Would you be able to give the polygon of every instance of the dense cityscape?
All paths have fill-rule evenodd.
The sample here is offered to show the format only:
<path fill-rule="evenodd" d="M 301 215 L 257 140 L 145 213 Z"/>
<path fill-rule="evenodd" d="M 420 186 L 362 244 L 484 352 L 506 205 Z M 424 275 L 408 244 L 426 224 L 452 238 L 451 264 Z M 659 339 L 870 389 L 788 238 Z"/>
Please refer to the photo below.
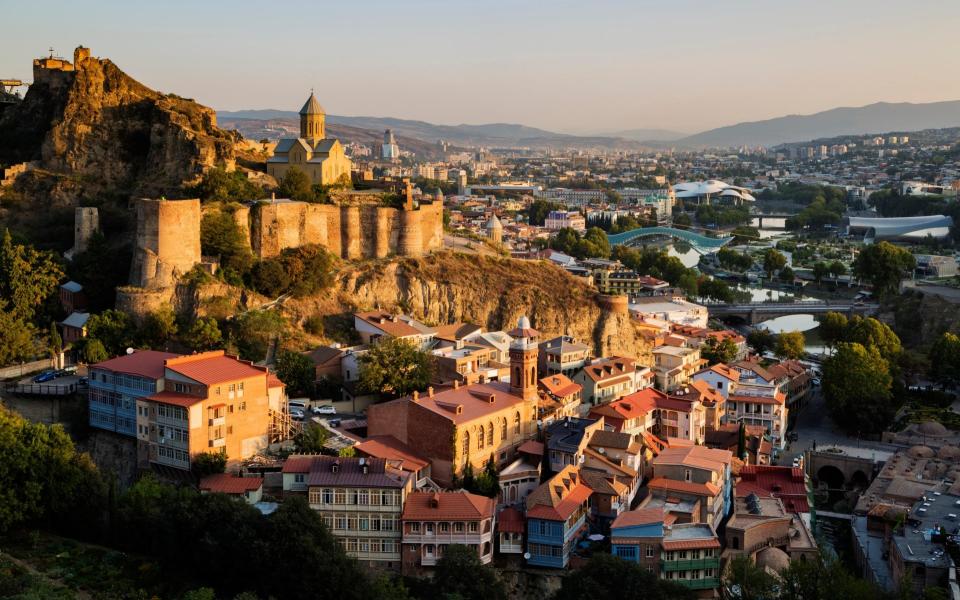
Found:
<path fill-rule="evenodd" d="M 136 61 L 77 46 L 70 56 L 46 52 L 0 81 L 0 595 L 18 599 L 497 598 L 960 599 L 957 572 L 960 550 L 960 102 L 876 105 L 728 126 L 688 136 L 661 131 L 571 134 L 506 124 L 441 126 L 421 121 L 328 115 L 323 88 L 304 77 L 304 92 L 272 110 L 219 111 L 141 82 Z"/>

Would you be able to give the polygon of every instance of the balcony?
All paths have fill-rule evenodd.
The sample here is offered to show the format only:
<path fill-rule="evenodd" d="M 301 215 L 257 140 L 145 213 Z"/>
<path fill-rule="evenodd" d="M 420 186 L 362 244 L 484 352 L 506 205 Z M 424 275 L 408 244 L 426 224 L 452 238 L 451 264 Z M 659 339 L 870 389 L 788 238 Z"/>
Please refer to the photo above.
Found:
<path fill-rule="evenodd" d="M 491 541 L 492 537 L 491 533 L 482 534 L 478 532 L 469 533 L 471 532 L 456 533 L 452 532 L 442 533 L 438 532 L 430 533 L 403 533 L 403 543 L 420 544 L 424 543 L 431 544 L 457 544 L 461 545 L 478 544 Z"/>
<path fill-rule="evenodd" d="M 225 417 L 219 417 L 217 418 L 212 418 L 208 419 L 208 426 L 212 427 L 217 426 L 221 426 L 225 424 Z"/>
<path fill-rule="evenodd" d="M 720 562 L 719 557 L 709 557 L 711 558 L 692 559 L 668 561 L 661 561 L 661 567 L 664 572 L 671 571 L 685 571 L 712 568 L 719 569 Z"/>
<path fill-rule="evenodd" d="M 217 438 L 209 440 L 209 447 L 217 448 L 225 446 L 225 438 Z"/>
<path fill-rule="evenodd" d="M 711 578 L 707 578 L 691 580 L 677 579 L 667 580 L 682 585 L 690 589 L 701 590 L 719 588 L 719 578 L 713 577 Z"/>

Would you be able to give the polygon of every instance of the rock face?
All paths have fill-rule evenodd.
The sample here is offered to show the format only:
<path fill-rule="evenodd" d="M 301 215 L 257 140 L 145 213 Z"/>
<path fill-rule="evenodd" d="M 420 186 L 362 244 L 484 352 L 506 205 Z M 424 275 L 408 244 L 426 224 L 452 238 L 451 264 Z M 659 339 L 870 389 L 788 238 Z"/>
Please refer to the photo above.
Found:
<path fill-rule="evenodd" d="M 44 190 L 54 205 L 68 206 L 83 198 L 95 198 L 107 192 L 124 197 L 172 195 L 211 166 L 222 163 L 229 168 L 234 165 L 239 134 L 218 130 L 214 111 L 189 100 L 151 90 L 126 74 L 109 60 L 91 57 L 86 49 L 78 48 L 73 65 L 67 60 L 41 59 L 34 61 L 34 81 L 22 102 L 4 111 L 0 120 L 0 164 L 8 165 L 37 160 L 40 166 L 32 173 L 33 177 L 49 177 L 54 181 L 33 187 Z"/>
<path fill-rule="evenodd" d="M 475 323 L 489 330 L 510 329 L 524 313 L 544 338 L 566 334 L 593 345 L 596 355 L 620 354 L 637 358 L 644 364 L 651 364 L 651 346 L 640 334 L 628 315 L 609 308 L 609 304 L 598 299 L 593 288 L 556 267 L 542 262 L 486 257 L 441 252 L 415 259 L 409 258 L 363 265 L 339 273 L 333 292 L 287 304 L 302 317 L 318 314 L 327 315 L 377 308 L 407 313 L 430 324 L 440 324 L 461 321 Z"/>

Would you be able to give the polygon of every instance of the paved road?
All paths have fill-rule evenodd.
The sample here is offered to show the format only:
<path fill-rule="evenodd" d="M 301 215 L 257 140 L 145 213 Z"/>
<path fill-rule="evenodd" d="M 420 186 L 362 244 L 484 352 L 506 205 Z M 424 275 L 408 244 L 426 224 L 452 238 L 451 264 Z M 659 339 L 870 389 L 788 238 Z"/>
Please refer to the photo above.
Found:
<path fill-rule="evenodd" d="M 780 465 L 791 465 L 794 459 L 802 455 L 816 443 L 817 449 L 837 445 L 869 447 L 873 445 L 870 441 L 858 440 L 856 436 L 849 436 L 834 426 L 828 414 L 825 402 L 819 388 L 813 388 L 812 396 L 807 406 L 801 411 L 792 430 L 797 433 L 798 437 L 797 441 L 791 442 L 778 461 Z"/>

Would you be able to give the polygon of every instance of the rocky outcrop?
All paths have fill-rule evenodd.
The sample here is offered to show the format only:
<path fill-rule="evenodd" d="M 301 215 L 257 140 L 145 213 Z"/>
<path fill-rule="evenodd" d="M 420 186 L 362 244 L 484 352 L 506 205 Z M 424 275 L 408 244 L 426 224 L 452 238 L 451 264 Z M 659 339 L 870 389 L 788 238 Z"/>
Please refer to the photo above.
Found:
<path fill-rule="evenodd" d="M 0 164 L 9 165 L 37 160 L 38 166 L 25 181 L 25 192 L 41 192 L 53 206 L 70 206 L 84 199 L 102 200 L 105 194 L 118 197 L 175 195 L 184 184 L 196 179 L 205 169 L 217 164 L 235 165 L 239 134 L 217 129 L 215 112 L 190 100 L 154 91 L 131 78 L 109 60 L 90 57 L 79 49 L 73 66 L 67 61 L 37 60 L 34 65 L 34 81 L 21 103 L 5 111 L 0 119 Z M 46 178 L 52 181 L 38 182 L 36 178 Z"/>
<path fill-rule="evenodd" d="M 541 261 L 525 261 L 494 257 L 481 257 L 450 252 L 440 252 L 416 259 L 409 258 L 369 263 L 342 271 L 338 276 L 333 289 L 317 297 L 289 302 L 287 307 L 303 318 L 313 315 L 330 315 L 377 308 L 405 312 L 430 324 L 442 324 L 460 321 L 478 324 L 489 330 L 510 329 L 524 313 L 544 337 L 567 334 L 592 344 L 597 355 L 621 354 L 638 358 L 645 364 L 651 364 L 650 345 L 641 335 L 627 314 L 610 310 L 602 304 L 591 286 L 556 267 Z"/>

